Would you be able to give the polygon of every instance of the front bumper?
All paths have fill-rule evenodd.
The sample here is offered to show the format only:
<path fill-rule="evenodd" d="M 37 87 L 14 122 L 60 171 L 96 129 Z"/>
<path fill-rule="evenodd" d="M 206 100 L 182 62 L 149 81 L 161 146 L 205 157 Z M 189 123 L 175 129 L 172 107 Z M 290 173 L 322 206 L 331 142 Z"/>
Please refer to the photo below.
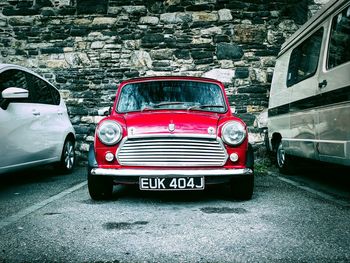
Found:
<path fill-rule="evenodd" d="M 92 175 L 99 175 L 119 177 L 161 177 L 159 176 L 166 177 L 185 177 L 189 176 L 191 177 L 214 176 L 237 176 L 248 175 L 253 174 L 253 170 L 248 168 L 240 169 L 206 169 L 208 170 L 200 169 L 193 170 L 191 169 L 178 169 L 166 170 L 132 169 L 110 169 L 98 168 L 94 168 L 90 171 Z"/>
<path fill-rule="evenodd" d="M 206 184 L 216 184 L 229 182 L 231 179 L 236 177 L 253 176 L 253 170 L 249 168 L 237 169 L 178 169 L 166 170 L 164 169 L 160 170 L 138 169 L 113 169 L 95 168 L 91 168 L 91 175 L 105 176 L 109 176 L 113 177 L 116 183 L 127 184 L 137 184 L 139 181 L 139 177 L 205 177 Z"/>

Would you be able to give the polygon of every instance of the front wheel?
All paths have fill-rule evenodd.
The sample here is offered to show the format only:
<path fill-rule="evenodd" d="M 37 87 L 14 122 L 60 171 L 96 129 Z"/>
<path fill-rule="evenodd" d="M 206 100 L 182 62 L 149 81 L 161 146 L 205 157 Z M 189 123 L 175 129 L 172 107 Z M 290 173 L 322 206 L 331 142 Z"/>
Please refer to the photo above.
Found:
<path fill-rule="evenodd" d="M 252 198 L 254 186 L 254 174 L 249 174 L 251 175 L 246 175 L 239 178 L 235 178 L 231 180 L 231 186 L 232 196 L 234 199 L 243 200 L 249 200 Z"/>
<path fill-rule="evenodd" d="M 67 174 L 72 172 L 75 164 L 75 144 L 73 140 L 71 139 L 66 139 L 63 148 L 60 161 L 58 165 L 59 170 L 63 173 Z"/>
<path fill-rule="evenodd" d="M 293 161 L 291 156 L 286 153 L 284 148 L 283 147 L 282 142 L 279 142 L 279 143 L 276 154 L 276 161 L 280 172 L 284 174 L 292 174 L 293 172 Z"/>
<path fill-rule="evenodd" d="M 88 189 L 90 196 L 93 200 L 104 200 L 108 199 L 112 197 L 113 187 L 113 182 L 112 178 L 108 177 L 105 177 L 91 174 L 91 170 L 89 168 L 88 173 Z"/>

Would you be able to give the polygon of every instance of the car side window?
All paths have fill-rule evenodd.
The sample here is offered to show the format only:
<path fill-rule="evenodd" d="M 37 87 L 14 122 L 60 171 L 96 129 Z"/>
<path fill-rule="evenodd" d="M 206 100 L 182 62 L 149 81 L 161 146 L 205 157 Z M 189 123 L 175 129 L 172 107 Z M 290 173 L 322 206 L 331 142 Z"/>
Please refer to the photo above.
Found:
<path fill-rule="evenodd" d="M 328 54 L 328 59 L 327 68 L 330 69 L 350 61 L 350 47 L 349 49 L 350 43 L 350 6 L 344 10 L 333 18 L 332 22 Z"/>
<path fill-rule="evenodd" d="M 59 105 L 59 96 L 58 91 L 53 88 L 53 87 L 43 80 L 33 75 L 29 74 L 28 75 L 30 91 L 33 95 L 33 102 L 43 104 Z"/>
<path fill-rule="evenodd" d="M 54 88 L 50 85 L 48 85 L 49 88 L 51 92 L 53 99 L 53 104 L 55 105 L 59 105 L 60 103 L 60 93 Z"/>
<path fill-rule="evenodd" d="M 0 75 L 0 94 L 7 88 L 14 87 L 21 88 L 27 90 L 28 90 L 28 85 L 25 73 L 23 71 L 12 69 L 4 71 Z M 29 98 L 25 100 L 21 100 L 21 102 L 30 102 L 31 100 L 31 94 L 29 90 Z M 0 98 L 0 102 L 4 101 L 3 100 L 1 95 Z"/>
<path fill-rule="evenodd" d="M 317 69 L 319 58 L 321 46 L 323 35 L 323 28 L 321 28 L 304 41 L 292 51 L 290 59 L 289 64 L 287 79 L 287 86 L 289 87 L 297 83 L 314 75 Z"/>

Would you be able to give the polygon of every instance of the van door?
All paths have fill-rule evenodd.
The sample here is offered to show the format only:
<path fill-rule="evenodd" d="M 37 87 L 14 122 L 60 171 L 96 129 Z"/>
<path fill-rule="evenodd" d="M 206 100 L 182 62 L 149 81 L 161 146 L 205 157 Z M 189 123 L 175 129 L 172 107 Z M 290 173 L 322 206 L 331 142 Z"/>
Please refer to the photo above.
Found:
<path fill-rule="evenodd" d="M 277 59 L 275 68 L 279 70 L 274 70 L 274 74 L 271 86 L 270 96 L 269 100 L 268 119 L 268 127 L 269 139 L 271 143 L 271 149 L 276 150 L 275 147 L 276 147 L 275 142 L 272 142 L 273 138 L 272 137 L 278 134 L 283 138 L 290 138 L 290 133 L 289 135 L 290 130 L 289 123 L 290 123 L 289 116 L 289 106 L 291 94 L 291 90 L 286 87 L 286 82 L 290 53 L 286 53 Z"/>
<path fill-rule="evenodd" d="M 319 79 L 318 92 L 321 105 L 318 112 L 319 116 L 319 122 L 317 126 L 318 138 L 317 149 L 321 160 L 337 163 L 350 165 L 350 5 L 348 2 L 345 7 L 335 14 L 329 21 L 329 28 L 327 36 L 327 47 L 325 50 L 322 70 L 319 75 Z"/>
<path fill-rule="evenodd" d="M 312 33 L 296 47 L 292 51 L 289 64 L 287 79 L 287 86 L 291 91 L 291 96 L 289 112 L 290 114 L 290 131 L 291 137 L 287 139 L 289 142 L 289 147 L 287 148 L 287 152 L 293 155 L 309 158 L 317 159 L 317 155 L 315 151 L 316 144 L 315 140 L 317 139 L 316 132 L 316 126 L 318 122 L 318 116 L 317 111 L 315 108 L 315 99 L 318 87 L 318 79 L 317 75 L 319 62 L 320 53 L 324 31 L 323 26 Z"/>

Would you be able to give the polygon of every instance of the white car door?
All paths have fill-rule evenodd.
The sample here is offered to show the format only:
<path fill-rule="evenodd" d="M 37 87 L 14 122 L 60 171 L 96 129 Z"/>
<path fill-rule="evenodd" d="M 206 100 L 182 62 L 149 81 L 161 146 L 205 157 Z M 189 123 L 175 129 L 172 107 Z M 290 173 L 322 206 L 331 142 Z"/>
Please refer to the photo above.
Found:
<path fill-rule="evenodd" d="M 0 173 L 36 163 L 42 159 L 42 153 L 44 149 L 43 143 L 42 120 L 40 112 L 31 101 L 31 95 L 29 92 L 29 98 L 25 100 L 14 101 L 10 103 L 6 109 L 0 108 L 0 139 L 1 143 L 0 152 Z M 22 88 L 28 90 L 28 84 L 26 78 L 26 74 L 22 71 L 14 69 L 4 71 L 0 75 L 0 91 L 2 92 L 5 88 L 12 87 Z"/>
<path fill-rule="evenodd" d="M 41 133 L 44 139 L 43 143 L 45 147 L 45 151 L 43 153 L 43 159 L 56 159 L 60 157 L 64 140 L 64 133 L 66 126 L 63 122 L 64 120 L 62 116 L 66 110 L 65 107 L 63 110 L 60 104 L 60 96 L 58 91 L 45 81 L 38 77 L 31 74 L 28 78 L 31 86 L 32 91 L 35 95 L 34 101 L 36 102 L 36 109 L 40 112 L 41 116 L 41 124 L 43 127 Z"/>

